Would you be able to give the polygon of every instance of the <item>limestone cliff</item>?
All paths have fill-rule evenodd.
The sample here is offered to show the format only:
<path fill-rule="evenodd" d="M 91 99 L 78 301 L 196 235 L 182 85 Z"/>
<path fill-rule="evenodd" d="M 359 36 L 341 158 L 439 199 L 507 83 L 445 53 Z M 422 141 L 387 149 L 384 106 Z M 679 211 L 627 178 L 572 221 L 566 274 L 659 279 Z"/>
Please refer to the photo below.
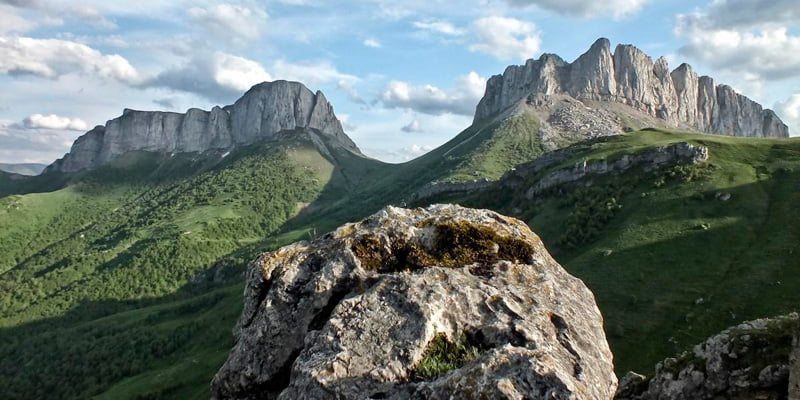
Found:
<path fill-rule="evenodd" d="M 212 149 L 221 149 L 254 143 L 259 140 L 275 137 L 279 132 L 300 129 L 312 129 L 329 138 L 330 142 L 345 149 L 358 153 L 358 149 L 345 133 L 330 104 L 321 92 L 314 93 L 298 82 L 276 81 L 262 83 L 254 86 L 232 105 L 224 107 L 215 107 L 210 111 L 191 109 L 185 113 L 138 111 L 126 109 L 121 116 L 91 130 L 76 140 L 68 154 L 50 166 L 48 170 L 71 172 L 98 167 L 127 152 L 139 150 L 158 152 L 200 152 Z"/>
<path fill-rule="evenodd" d="M 585 122 L 574 128 L 590 128 L 599 134 L 611 134 L 625 128 L 631 113 L 611 106 L 612 116 L 591 110 L 599 108 L 609 109 L 609 103 L 624 105 L 632 111 L 632 118 L 641 120 L 638 125 L 660 125 L 733 136 L 762 137 L 788 137 L 788 128 L 774 113 L 725 85 L 717 85 L 709 76 L 698 77 L 689 65 L 683 64 L 670 73 L 666 59 L 662 57 L 655 61 L 638 48 L 630 45 L 618 45 L 612 53 L 608 39 L 598 39 L 589 50 L 570 64 L 556 55 L 544 54 L 537 60 L 528 60 L 525 65 L 508 67 L 503 74 L 494 76 L 488 80 L 485 94 L 477 108 L 475 118 L 476 122 L 505 111 L 522 102 L 535 106 L 555 108 L 560 107 L 564 97 L 584 103 L 585 107 L 570 108 L 571 119 L 581 119 L 580 114 L 597 114 L 598 126 L 587 126 Z M 556 115 L 556 125 L 564 119 Z M 554 96 L 557 100 L 541 98 Z"/>
<path fill-rule="evenodd" d="M 612 397 L 616 387 L 611 354 L 602 329 L 602 318 L 591 293 L 581 281 L 568 274 L 548 253 L 540 239 L 521 221 L 486 210 L 475 210 L 452 205 L 438 205 L 412 210 L 388 207 L 358 223 L 348 224 L 312 242 L 299 242 L 260 257 L 249 267 L 243 311 L 235 331 L 236 345 L 212 382 L 214 399 L 588 399 L 606 400 Z"/>

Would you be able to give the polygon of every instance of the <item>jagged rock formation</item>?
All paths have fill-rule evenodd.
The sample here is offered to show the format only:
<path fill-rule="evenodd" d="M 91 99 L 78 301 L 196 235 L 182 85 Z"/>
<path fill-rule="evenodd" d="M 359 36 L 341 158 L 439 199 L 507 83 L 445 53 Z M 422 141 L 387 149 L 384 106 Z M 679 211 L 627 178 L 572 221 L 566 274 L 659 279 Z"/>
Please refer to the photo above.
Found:
<path fill-rule="evenodd" d="M 726 330 L 712 337 L 676 358 L 669 358 L 657 364 L 655 374 L 649 378 L 629 372 L 621 381 L 615 400 L 668 400 L 756 399 L 769 400 L 789 399 L 793 400 L 800 399 L 800 342 L 800 319 L 796 313 L 773 319 L 761 319 L 744 323 Z"/>
<path fill-rule="evenodd" d="M 505 188 L 517 189 L 528 184 L 525 195 L 528 200 L 532 200 L 539 194 L 554 187 L 577 182 L 596 176 L 621 173 L 635 167 L 642 167 L 646 172 L 677 165 L 690 165 L 707 161 L 709 157 L 708 148 L 703 146 L 695 146 L 684 142 L 655 148 L 637 153 L 624 155 L 618 159 L 610 161 L 607 159 L 583 161 L 569 167 L 556 169 L 539 176 L 539 172 L 551 168 L 573 156 L 572 152 L 567 149 L 550 152 L 533 161 L 519 165 L 506 172 L 498 181 L 490 181 L 485 179 L 461 182 L 432 182 L 422 187 L 411 196 L 411 200 L 416 201 L 443 194 L 473 192 L 492 189 L 499 185 Z"/>
<path fill-rule="evenodd" d="M 211 385 L 215 399 L 316 399 L 507 398 L 610 399 L 616 387 L 611 355 L 602 328 L 602 319 L 591 292 L 552 259 L 537 236 L 522 222 L 487 210 L 474 210 L 451 205 L 437 205 L 413 210 L 388 207 L 358 223 L 348 224 L 311 243 L 299 242 L 260 257 L 249 266 L 244 309 L 235 331 L 237 343 Z M 463 337 L 476 354 L 455 369 L 428 377 L 416 372 L 425 358 L 431 356 L 437 340 L 455 341 Z"/>
<path fill-rule="evenodd" d="M 488 80 L 485 94 L 477 108 L 475 118 L 476 122 L 508 110 L 522 103 L 540 111 L 545 108 L 548 112 L 539 117 L 547 123 L 542 128 L 546 144 L 550 135 L 557 135 L 563 131 L 582 131 L 583 135 L 590 137 L 619 133 L 625 128 L 660 127 L 673 127 L 734 136 L 763 137 L 788 137 L 788 127 L 770 110 L 764 110 L 761 105 L 736 92 L 729 86 L 715 84 L 712 78 L 706 76 L 698 77 L 689 65 L 683 64 L 671 72 L 663 56 L 654 62 L 644 52 L 630 45 L 618 45 L 612 54 L 608 39 L 598 39 L 591 48 L 572 63 L 568 63 L 556 55 L 544 54 L 537 60 L 528 60 L 525 65 L 508 67 L 503 74 L 494 76 Z M 567 107 L 567 116 L 561 110 Z"/>
<path fill-rule="evenodd" d="M 276 137 L 280 132 L 298 129 L 312 130 L 331 139 L 333 144 L 354 152 L 359 153 L 357 146 L 346 135 L 330 104 L 321 92 L 314 93 L 298 82 L 276 81 L 262 83 L 254 86 L 232 105 L 224 107 L 214 107 L 210 112 L 192 108 L 185 113 L 138 111 L 126 109 L 121 117 L 108 121 L 105 126 L 97 126 L 76 140 L 69 153 L 49 167 L 48 171 L 70 172 L 93 168 L 103 165 L 125 153 L 138 150 L 157 152 L 200 152 L 212 149 L 224 149 L 253 143 L 259 140 Z"/>

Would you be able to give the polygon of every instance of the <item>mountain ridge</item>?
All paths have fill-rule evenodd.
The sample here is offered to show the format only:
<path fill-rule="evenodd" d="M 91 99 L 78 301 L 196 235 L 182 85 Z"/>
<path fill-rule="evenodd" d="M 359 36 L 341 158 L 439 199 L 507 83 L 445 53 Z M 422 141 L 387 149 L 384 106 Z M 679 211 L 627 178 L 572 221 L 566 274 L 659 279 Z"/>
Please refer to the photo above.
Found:
<path fill-rule="evenodd" d="M 213 149 L 227 149 L 242 145 L 250 144 L 262 139 L 275 137 L 281 132 L 300 128 L 316 131 L 333 139 L 332 143 L 360 155 L 360 150 L 345 133 L 330 104 L 321 91 L 313 93 L 300 82 L 278 81 L 256 84 L 233 104 L 225 107 L 214 106 L 209 112 L 192 107 L 185 113 L 154 111 L 139 111 L 126 108 L 121 116 L 96 127 L 76 139 L 69 153 L 49 166 L 45 171 L 74 172 L 101 166 L 127 152 L 138 150 L 158 152 L 201 152 Z"/>
<path fill-rule="evenodd" d="M 729 85 L 718 85 L 708 76 L 698 76 L 689 65 L 684 63 L 670 72 L 666 58 L 662 57 L 654 61 L 641 50 L 631 45 L 618 44 L 612 54 L 609 39 L 600 38 L 589 49 L 570 64 L 555 54 L 544 53 L 538 60 L 529 59 L 524 65 L 507 67 L 502 75 L 495 75 L 488 80 L 485 94 L 476 108 L 475 121 L 487 118 L 509 109 L 523 101 L 529 104 L 543 101 L 535 96 L 566 96 L 591 106 L 593 102 L 620 103 L 648 116 L 663 121 L 665 127 L 688 128 L 706 133 L 715 133 L 733 136 L 768 137 L 788 137 L 788 128 L 773 111 L 734 91 Z"/>

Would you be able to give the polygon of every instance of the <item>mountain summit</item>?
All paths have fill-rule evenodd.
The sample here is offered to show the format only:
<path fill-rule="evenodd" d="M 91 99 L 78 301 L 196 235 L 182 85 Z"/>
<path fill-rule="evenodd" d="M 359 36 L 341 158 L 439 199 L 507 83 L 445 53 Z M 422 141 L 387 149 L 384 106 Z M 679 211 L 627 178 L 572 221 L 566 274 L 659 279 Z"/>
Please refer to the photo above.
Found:
<path fill-rule="evenodd" d="M 662 57 L 654 61 L 640 49 L 630 45 L 618 45 L 612 54 L 609 40 L 601 37 L 587 51 L 570 64 L 555 54 L 544 54 L 537 60 L 528 60 L 524 65 L 508 67 L 503 74 L 494 76 L 488 80 L 485 94 L 476 109 L 475 122 L 497 115 L 514 107 L 527 105 L 540 111 L 546 109 L 546 115 L 539 115 L 553 130 L 575 133 L 584 129 L 589 136 L 613 134 L 622 130 L 653 126 L 687 129 L 732 136 L 765 137 L 788 137 L 788 128 L 774 113 L 725 85 L 716 85 L 713 79 L 707 76 L 699 77 L 687 63 L 670 72 L 666 59 Z"/>
<path fill-rule="evenodd" d="M 210 112 L 194 108 L 188 110 L 185 114 L 170 112 L 124 110 L 123 115 L 91 130 L 77 139 L 68 154 L 51 165 L 48 170 L 71 172 L 94 168 L 105 164 L 125 153 L 138 150 L 157 152 L 200 152 L 212 149 L 223 149 L 250 144 L 263 139 L 274 138 L 281 132 L 302 129 L 327 138 L 334 145 L 359 154 L 359 149 L 345 133 L 330 104 L 321 92 L 313 93 L 301 83 L 284 81 L 263 82 L 254 86 L 232 105 L 223 107 L 214 107 Z"/>

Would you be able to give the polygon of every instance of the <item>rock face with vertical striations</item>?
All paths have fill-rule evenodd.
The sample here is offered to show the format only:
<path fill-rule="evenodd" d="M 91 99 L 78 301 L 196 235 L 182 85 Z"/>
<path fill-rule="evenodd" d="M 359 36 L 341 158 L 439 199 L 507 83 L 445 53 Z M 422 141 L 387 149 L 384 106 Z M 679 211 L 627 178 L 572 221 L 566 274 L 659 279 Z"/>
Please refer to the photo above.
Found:
<path fill-rule="evenodd" d="M 236 344 L 211 384 L 214 399 L 516 399 L 529 398 L 610 400 L 616 387 L 611 354 L 602 329 L 603 322 L 591 292 L 553 260 L 539 239 L 523 222 L 486 210 L 475 210 L 452 205 L 436 205 L 423 209 L 386 208 L 360 222 L 346 225 L 310 243 L 300 242 L 261 256 L 249 266 L 243 311 L 235 330 Z M 434 360 L 449 360 L 447 368 L 431 368 Z"/>
<path fill-rule="evenodd" d="M 523 103 L 541 111 L 543 103 L 550 112 L 541 119 L 547 124 L 549 117 L 571 100 L 582 102 L 585 107 L 581 110 L 572 110 L 572 114 L 602 114 L 601 109 L 615 116 L 597 127 L 583 126 L 588 136 L 619 133 L 626 128 L 642 128 L 648 126 L 671 127 L 732 136 L 763 137 L 788 137 L 788 129 L 772 111 L 763 109 L 761 105 L 736 92 L 729 86 L 716 84 L 709 76 L 698 77 L 689 65 L 683 64 L 671 72 L 665 58 L 660 58 L 654 62 L 647 54 L 632 45 L 619 45 L 612 51 L 608 39 L 600 39 L 571 64 L 552 54 L 544 54 L 537 60 L 529 60 L 522 66 L 509 66 L 503 74 L 488 79 L 485 95 L 476 109 L 475 122 L 500 114 Z M 543 100 L 541 96 L 555 96 L 555 100 Z M 575 115 L 575 119 L 592 119 Z"/>
<path fill-rule="evenodd" d="M 275 137 L 279 132 L 300 129 L 313 130 L 330 139 L 330 143 L 359 154 L 358 149 L 345 133 L 330 104 L 321 92 L 314 93 L 298 82 L 276 81 L 262 83 L 254 86 L 232 105 L 224 107 L 215 107 L 210 111 L 191 108 L 185 113 L 138 111 L 126 109 L 121 116 L 93 129 L 77 139 L 67 155 L 50 166 L 48 170 L 71 172 L 95 168 L 105 164 L 125 153 L 138 150 L 157 152 L 200 152 L 212 149 L 225 149 Z"/>

